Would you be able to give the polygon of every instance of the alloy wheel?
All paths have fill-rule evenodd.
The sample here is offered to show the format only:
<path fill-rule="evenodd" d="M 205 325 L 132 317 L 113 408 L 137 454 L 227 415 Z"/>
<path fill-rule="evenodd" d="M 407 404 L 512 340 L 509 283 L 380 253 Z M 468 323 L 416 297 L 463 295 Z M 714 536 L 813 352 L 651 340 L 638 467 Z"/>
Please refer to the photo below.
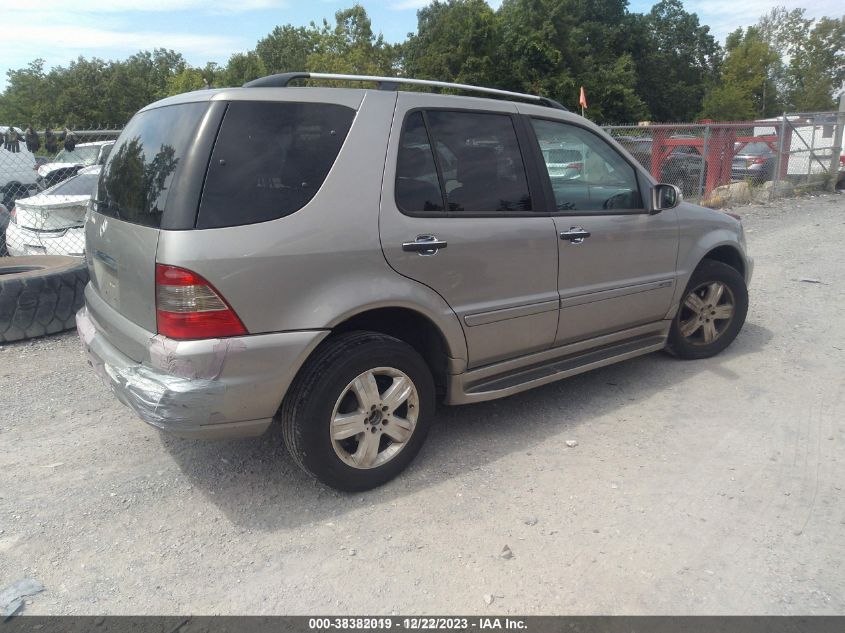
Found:
<path fill-rule="evenodd" d="M 733 293 L 725 283 L 718 281 L 703 283 L 689 292 L 682 303 L 679 318 L 680 334 L 691 343 L 697 345 L 710 345 L 720 337 L 729 327 L 733 319 L 735 311 L 735 299 Z"/>
<path fill-rule="evenodd" d="M 336 454 L 346 464 L 357 469 L 369 469 L 381 466 L 395 457 L 408 443 L 413 434 L 419 414 L 419 394 L 411 379 L 402 371 L 388 367 L 379 367 L 362 373 L 350 382 L 342 392 L 333 409 L 330 430 L 332 444 Z"/>

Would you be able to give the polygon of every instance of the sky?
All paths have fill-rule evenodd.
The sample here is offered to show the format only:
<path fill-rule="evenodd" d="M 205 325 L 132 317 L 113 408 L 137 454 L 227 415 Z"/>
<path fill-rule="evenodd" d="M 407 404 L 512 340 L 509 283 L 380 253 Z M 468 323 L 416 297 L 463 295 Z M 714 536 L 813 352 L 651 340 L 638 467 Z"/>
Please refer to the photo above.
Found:
<path fill-rule="evenodd" d="M 0 39 L 0 90 L 5 87 L 7 70 L 21 68 L 36 58 L 44 58 L 47 66 L 66 65 L 79 56 L 109 59 L 122 59 L 142 49 L 167 48 L 181 52 L 190 64 L 202 67 L 208 60 L 224 65 L 232 53 L 248 51 L 277 24 L 303 25 L 326 18 L 333 24 L 334 11 L 353 5 L 352 0 L 0 0 L 0 24 L 4 25 Z M 702 24 L 707 24 L 720 42 L 735 27 L 750 25 L 775 5 L 783 5 L 790 9 L 805 6 L 809 17 L 842 15 L 842 0 L 686 0 L 685 10 L 697 13 Z M 374 30 L 392 42 L 400 41 L 416 28 L 416 11 L 429 0 L 359 0 L 372 19 Z M 629 0 L 631 12 L 647 12 L 654 3 L 648 0 Z M 502 0 L 489 0 L 496 9 Z M 13 32 L 7 27 L 15 24 Z"/>

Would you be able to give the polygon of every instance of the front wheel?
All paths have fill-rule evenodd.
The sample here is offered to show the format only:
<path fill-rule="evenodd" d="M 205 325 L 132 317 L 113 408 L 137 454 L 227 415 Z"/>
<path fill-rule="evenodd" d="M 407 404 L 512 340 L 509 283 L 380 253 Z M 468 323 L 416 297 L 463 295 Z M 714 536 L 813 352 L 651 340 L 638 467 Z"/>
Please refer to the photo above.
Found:
<path fill-rule="evenodd" d="M 704 260 L 693 274 L 686 288 L 677 313 L 672 323 L 667 343 L 667 350 L 682 359 L 700 359 L 713 356 L 721 352 L 735 339 L 745 322 L 748 306 L 748 295 L 745 280 L 737 270 L 723 263 L 712 260 Z"/>
<path fill-rule="evenodd" d="M 353 332 L 336 336 L 321 344 L 303 368 L 286 396 L 280 412 L 285 442 L 293 458 L 303 469 L 331 487 L 347 491 L 361 491 L 382 485 L 400 473 L 415 457 L 425 440 L 435 405 L 435 390 L 432 376 L 425 362 L 411 346 L 395 338 L 372 332 Z"/>

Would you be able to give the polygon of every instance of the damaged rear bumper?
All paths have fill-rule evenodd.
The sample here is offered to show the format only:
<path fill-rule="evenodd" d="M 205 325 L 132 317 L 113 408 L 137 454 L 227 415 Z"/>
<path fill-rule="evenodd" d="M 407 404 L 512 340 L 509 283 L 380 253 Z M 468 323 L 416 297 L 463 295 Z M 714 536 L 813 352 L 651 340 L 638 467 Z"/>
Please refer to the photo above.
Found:
<path fill-rule="evenodd" d="M 77 328 L 90 363 L 100 377 L 122 403 L 132 408 L 145 422 L 177 436 L 196 438 L 216 438 L 260 435 L 268 428 L 294 376 L 309 353 L 328 333 L 320 331 L 276 333 L 221 339 L 178 341 L 151 334 L 147 347 L 149 360 L 139 363 L 128 357 L 110 342 L 87 307 L 83 307 L 76 316 Z"/>

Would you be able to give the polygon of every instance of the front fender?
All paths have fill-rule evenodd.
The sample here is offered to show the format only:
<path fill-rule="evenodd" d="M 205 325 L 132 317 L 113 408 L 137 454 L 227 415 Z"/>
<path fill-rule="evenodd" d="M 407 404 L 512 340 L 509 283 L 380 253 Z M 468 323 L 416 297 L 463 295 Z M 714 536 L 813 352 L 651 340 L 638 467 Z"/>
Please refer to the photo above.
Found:
<path fill-rule="evenodd" d="M 710 253 L 719 247 L 728 247 L 736 251 L 743 264 L 746 282 L 749 283 L 754 262 L 747 255 L 741 223 L 724 213 L 685 203 L 678 208 L 678 215 L 680 224 L 679 247 L 677 270 L 677 282 L 671 308 L 666 318 L 673 318 L 691 276 L 703 259 Z"/>

